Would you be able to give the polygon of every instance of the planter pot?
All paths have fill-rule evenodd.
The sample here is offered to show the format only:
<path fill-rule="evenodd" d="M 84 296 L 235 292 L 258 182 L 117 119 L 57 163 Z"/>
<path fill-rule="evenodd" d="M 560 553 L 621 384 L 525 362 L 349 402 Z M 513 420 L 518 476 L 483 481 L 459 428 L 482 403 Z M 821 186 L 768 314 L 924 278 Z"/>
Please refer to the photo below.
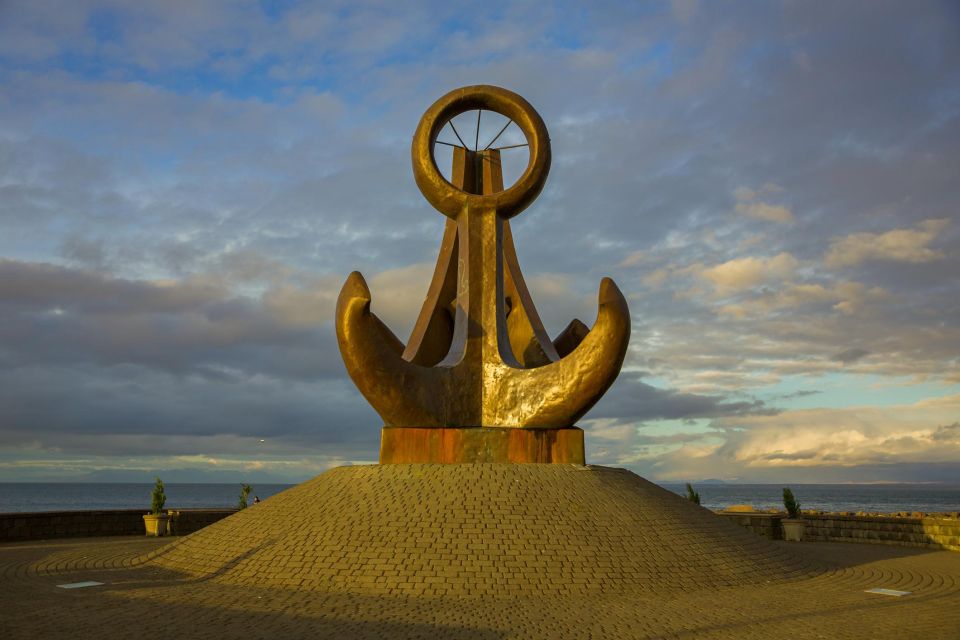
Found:
<path fill-rule="evenodd" d="M 785 518 L 781 520 L 784 533 L 784 539 L 788 541 L 802 541 L 804 530 L 804 520 L 800 518 L 794 519 Z"/>
<path fill-rule="evenodd" d="M 145 514 L 143 517 L 147 536 L 163 536 L 167 535 L 168 515 L 164 514 Z"/>

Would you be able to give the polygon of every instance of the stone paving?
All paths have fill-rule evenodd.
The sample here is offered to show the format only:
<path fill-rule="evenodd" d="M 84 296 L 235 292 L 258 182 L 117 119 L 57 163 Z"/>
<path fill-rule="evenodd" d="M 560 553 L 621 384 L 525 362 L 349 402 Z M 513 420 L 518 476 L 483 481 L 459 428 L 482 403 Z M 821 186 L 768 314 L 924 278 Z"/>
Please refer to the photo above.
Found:
<path fill-rule="evenodd" d="M 391 595 L 440 596 L 563 595 L 692 589 L 756 583 L 808 574 L 816 568 L 736 525 L 626 470 L 554 464 L 406 464 L 338 467 L 230 518 L 225 519 L 144 558 L 153 564 L 229 584 L 293 587 L 303 590 Z"/>
<path fill-rule="evenodd" d="M 492 468 L 454 471 L 408 468 L 389 471 L 393 480 L 359 466 L 360 471 L 329 473 L 172 544 L 162 539 L 112 538 L 0 544 L 0 638 L 134 638 L 146 633 L 185 638 L 647 638 L 960 638 L 960 553 L 840 543 L 774 543 L 753 535 L 628 473 L 614 470 L 553 470 L 547 479 L 536 469 L 502 473 Z M 329 571 L 327 560 L 287 560 L 288 546 L 313 536 L 319 550 L 330 540 L 350 541 L 326 530 L 335 526 L 355 537 L 394 521 L 399 530 L 383 529 L 383 536 L 412 539 L 418 551 L 400 551 L 403 560 L 361 554 L 337 570 L 358 578 L 375 571 L 397 571 L 387 581 L 309 580 L 296 584 L 278 576 Z M 421 533 L 398 528 L 426 516 L 414 512 L 450 515 L 439 497 L 471 480 L 478 488 L 448 503 L 476 516 L 454 526 Z M 490 531 L 463 523 L 500 518 L 520 508 L 523 504 L 542 515 L 542 523 L 506 519 L 513 524 Z M 340 517 L 316 522 L 317 514 L 286 512 L 310 494 Z M 463 562 L 471 557 L 491 559 L 493 583 L 463 573 Z M 536 550 L 534 557 L 508 567 L 496 546 Z M 450 554 L 431 544 L 454 543 L 464 536 L 477 540 L 476 548 Z M 410 575 L 447 578 L 422 583 L 438 586 L 420 588 L 400 568 L 365 569 L 411 563 Z M 562 495 L 576 485 L 574 498 L 593 500 L 556 513 Z M 380 483 L 415 486 L 384 495 L 366 493 Z M 873 586 L 913 592 L 901 598 L 864 593 Z M 85 580 L 102 581 L 104 585 L 67 591 L 55 585 Z M 559 527 L 563 548 L 554 548 L 556 538 L 541 538 Z M 267 522 L 281 515 L 288 517 L 289 530 Z M 646 530 L 634 534 L 642 514 L 650 517 Z M 256 521 L 268 529 L 261 535 L 246 531 Z M 494 496 L 512 507 L 491 509 Z M 622 511 L 616 518 L 606 510 L 617 504 Z M 476 587 L 453 587 L 456 581 L 477 583 Z M 487 484 L 476 482 L 476 473 L 486 474 Z M 443 576 L 443 563 L 455 569 Z M 508 476 L 515 489 L 500 483 Z M 477 560 L 479 576 L 487 565 Z M 711 560 L 711 544 L 720 560 Z"/>

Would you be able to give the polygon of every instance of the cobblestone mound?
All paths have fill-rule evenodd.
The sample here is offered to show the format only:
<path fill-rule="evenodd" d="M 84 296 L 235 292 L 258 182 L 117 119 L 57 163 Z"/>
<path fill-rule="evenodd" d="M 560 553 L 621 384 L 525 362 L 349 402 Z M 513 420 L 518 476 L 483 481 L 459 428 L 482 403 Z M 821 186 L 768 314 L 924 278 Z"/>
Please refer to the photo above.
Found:
<path fill-rule="evenodd" d="M 369 594 L 467 596 L 555 595 L 681 591 L 782 581 L 819 572 L 786 550 L 626 470 L 553 464 L 414 464 L 339 467 L 157 550 L 144 559 L 147 563 L 228 584 L 291 587 L 301 590 Z"/>

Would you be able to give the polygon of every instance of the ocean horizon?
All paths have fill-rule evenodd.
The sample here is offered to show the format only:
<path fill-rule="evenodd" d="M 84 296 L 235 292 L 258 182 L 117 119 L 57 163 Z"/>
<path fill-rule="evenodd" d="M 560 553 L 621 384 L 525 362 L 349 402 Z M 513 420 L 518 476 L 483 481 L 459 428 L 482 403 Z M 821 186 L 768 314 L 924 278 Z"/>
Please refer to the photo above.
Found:
<path fill-rule="evenodd" d="M 782 509 L 782 487 L 790 486 L 803 508 L 824 511 L 859 511 L 883 513 L 910 512 L 960 512 L 960 484 L 946 483 L 806 484 L 737 484 L 708 482 L 694 485 L 704 507 L 716 510 L 735 505 L 750 505 L 758 509 Z M 0 513 L 113 509 L 149 509 L 153 483 L 97 482 L 1 482 L 0 487 Z M 237 506 L 240 494 L 240 483 L 165 483 L 166 508 L 220 508 Z M 252 485 L 249 502 L 257 495 L 262 501 L 295 485 L 290 484 L 265 483 Z M 680 495 L 685 495 L 685 485 L 681 483 L 655 483 Z"/>

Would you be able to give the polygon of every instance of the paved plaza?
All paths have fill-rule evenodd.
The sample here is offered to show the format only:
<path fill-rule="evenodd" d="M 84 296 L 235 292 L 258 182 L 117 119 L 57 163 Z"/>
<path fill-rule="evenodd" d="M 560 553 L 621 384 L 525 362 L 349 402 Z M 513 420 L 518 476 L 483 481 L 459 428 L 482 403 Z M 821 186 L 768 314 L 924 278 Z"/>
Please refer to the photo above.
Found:
<path fill-rule="evenodd" d="M 226 585 L 209 579 L 190 578 L 157 568 L 129 567 L 130 561 L 164 542 L 140 538 L 105 538 L 1 545 L 0 626 L 8 640 L 47 638 L 140 638 L 146 633 L 177 638 L 450 638 L 477 639 L 536 638 L 893 638 L 957 639 L 960 635 L 960 553 L 841 543 L 803 543 L 790 545 L 791 551 L 833 568 L 814 578 L 768 586 L 732 587 L 662 595 L 649 593 L 555 597 L 466 598 L 373 596 L 341 593 L 323 594 L 292 589 Z M 865 593 L 865 589 L 879 587 L 913 591 L 912 595 L 899 598 Z M 55 585 L 88 580 L 103 582 L 103 586 L 66 590 Z"/>
<path fill-rule="evenodd" d="M 147 634 L 186 638 L 863 638 L 960 639 L 960 553 L 860 544 L 770 542 L 623 470 L 552 465 L 399 465 L 336 469 L 187 537 L 175 539 L 111 538 L 14 543 L 0 545 L 0 629 L 2 638 L 134 638 Z M 911 592 L 899 597 L 865 592 L 872 587 Z M 104 584 L 68 590 L 57 586 L 85 581 Z"/>

